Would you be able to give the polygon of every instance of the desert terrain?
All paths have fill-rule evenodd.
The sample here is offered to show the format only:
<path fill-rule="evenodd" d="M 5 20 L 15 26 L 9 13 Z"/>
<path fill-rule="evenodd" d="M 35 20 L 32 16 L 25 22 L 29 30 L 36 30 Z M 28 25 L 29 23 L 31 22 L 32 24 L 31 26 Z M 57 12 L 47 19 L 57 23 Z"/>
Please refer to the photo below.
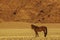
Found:
<path fill-rule="evenodd" d="M 3 22 L 5 23 L 0 23 L 0 40 L 60 40 L 60 24 L 58 23 L 47 23 L 45 24 L 46 23 L 41 24 L 43 23 L 38 23 L 34 24 L 36 23 L 32 23 L 20 22 Z M 36 25 L 40 27 L 41 26 L 46 26 L 48 30 L 47 38 L 46 36 L 45 38 L 43 32 L 39 32 L 39 37 L 35 37 L 35 33 L 33 29 L 31 28 L 31 24 L 32 24 Z"/>
<path fill-rule="evenodd" d="M 0 40 L 60 40 L 60 0 L 0 0 Z M 35 37 L 35 33 L 33 29 L 31 29 L 31 24 L 32 24 L 36 25 L 40 27 L 41 26 L 46 26 L 48 28 L 48 32 L 47 37 L 44 37 L 44 36 L 43 32 L 39 32 L 39 37 Z"/>
<path fill-rule="evenodd" d="M 22 21 L 25 22 L 29 22 L 42 23 L 60 23 L 60 0 L 3 0 L 5 1 L 1 0 L 0 1 L 0 22 L 5 22 L 9 21 L 7 22 L 11 21 L 18 22 L 16 21 L 20 22 Z"/>

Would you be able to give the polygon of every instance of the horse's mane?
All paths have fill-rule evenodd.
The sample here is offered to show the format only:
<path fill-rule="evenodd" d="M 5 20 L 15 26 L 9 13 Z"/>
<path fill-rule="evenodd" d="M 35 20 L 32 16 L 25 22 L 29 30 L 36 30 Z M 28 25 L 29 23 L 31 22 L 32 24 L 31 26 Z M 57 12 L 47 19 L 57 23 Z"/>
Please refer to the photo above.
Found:
<path fill-rule="evenodd" d="M 37 28 L 38 28 L 38 26 L 32 24 L 31 26 Z"/>
<path fill-rule="evenodd" d="M 31 26 L 35 28 L 40 28 L 37 26 L 32 24 Z M 39 26 L 41 27 L 45 27 L 46 29 L 46 26 Z"/>

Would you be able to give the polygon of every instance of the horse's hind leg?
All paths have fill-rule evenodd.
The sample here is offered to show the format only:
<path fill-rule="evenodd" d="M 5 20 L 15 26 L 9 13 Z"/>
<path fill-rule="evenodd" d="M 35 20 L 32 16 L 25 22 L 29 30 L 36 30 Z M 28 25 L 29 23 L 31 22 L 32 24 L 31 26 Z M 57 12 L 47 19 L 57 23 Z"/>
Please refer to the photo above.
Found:
<path fill-rule="evenodd" d="M 44 31 L 44 37 L 46 37 L 47 33 L 48 32 Z"/>
<path fill-rule="evenodd" d="M 46 37 L 46 35 L 48 34 L 44 33 L 44 37 Z"/>

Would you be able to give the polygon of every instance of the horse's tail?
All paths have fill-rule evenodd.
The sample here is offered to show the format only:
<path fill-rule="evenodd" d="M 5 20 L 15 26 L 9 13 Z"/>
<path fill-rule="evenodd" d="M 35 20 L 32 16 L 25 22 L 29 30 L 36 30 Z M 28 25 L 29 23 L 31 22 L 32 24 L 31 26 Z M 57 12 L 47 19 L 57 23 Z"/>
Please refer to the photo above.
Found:
<path fill-rule="evenodd" d="M 44 31 L 45 36 L 44 34 L 45 38 L 47 34 L 47 27 L 45 27 L 45 33 Z"/>

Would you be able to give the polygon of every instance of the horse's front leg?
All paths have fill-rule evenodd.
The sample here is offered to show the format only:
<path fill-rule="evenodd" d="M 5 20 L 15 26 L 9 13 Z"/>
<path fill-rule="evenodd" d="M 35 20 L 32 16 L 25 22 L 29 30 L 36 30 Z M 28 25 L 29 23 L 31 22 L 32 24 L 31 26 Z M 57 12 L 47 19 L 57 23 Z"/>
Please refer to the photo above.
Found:
<path fill-rule="evenodd" d="M 36 30 L 35 33 L 36 35 L 34 36 L 39 37 L 38 32 Z"/>

